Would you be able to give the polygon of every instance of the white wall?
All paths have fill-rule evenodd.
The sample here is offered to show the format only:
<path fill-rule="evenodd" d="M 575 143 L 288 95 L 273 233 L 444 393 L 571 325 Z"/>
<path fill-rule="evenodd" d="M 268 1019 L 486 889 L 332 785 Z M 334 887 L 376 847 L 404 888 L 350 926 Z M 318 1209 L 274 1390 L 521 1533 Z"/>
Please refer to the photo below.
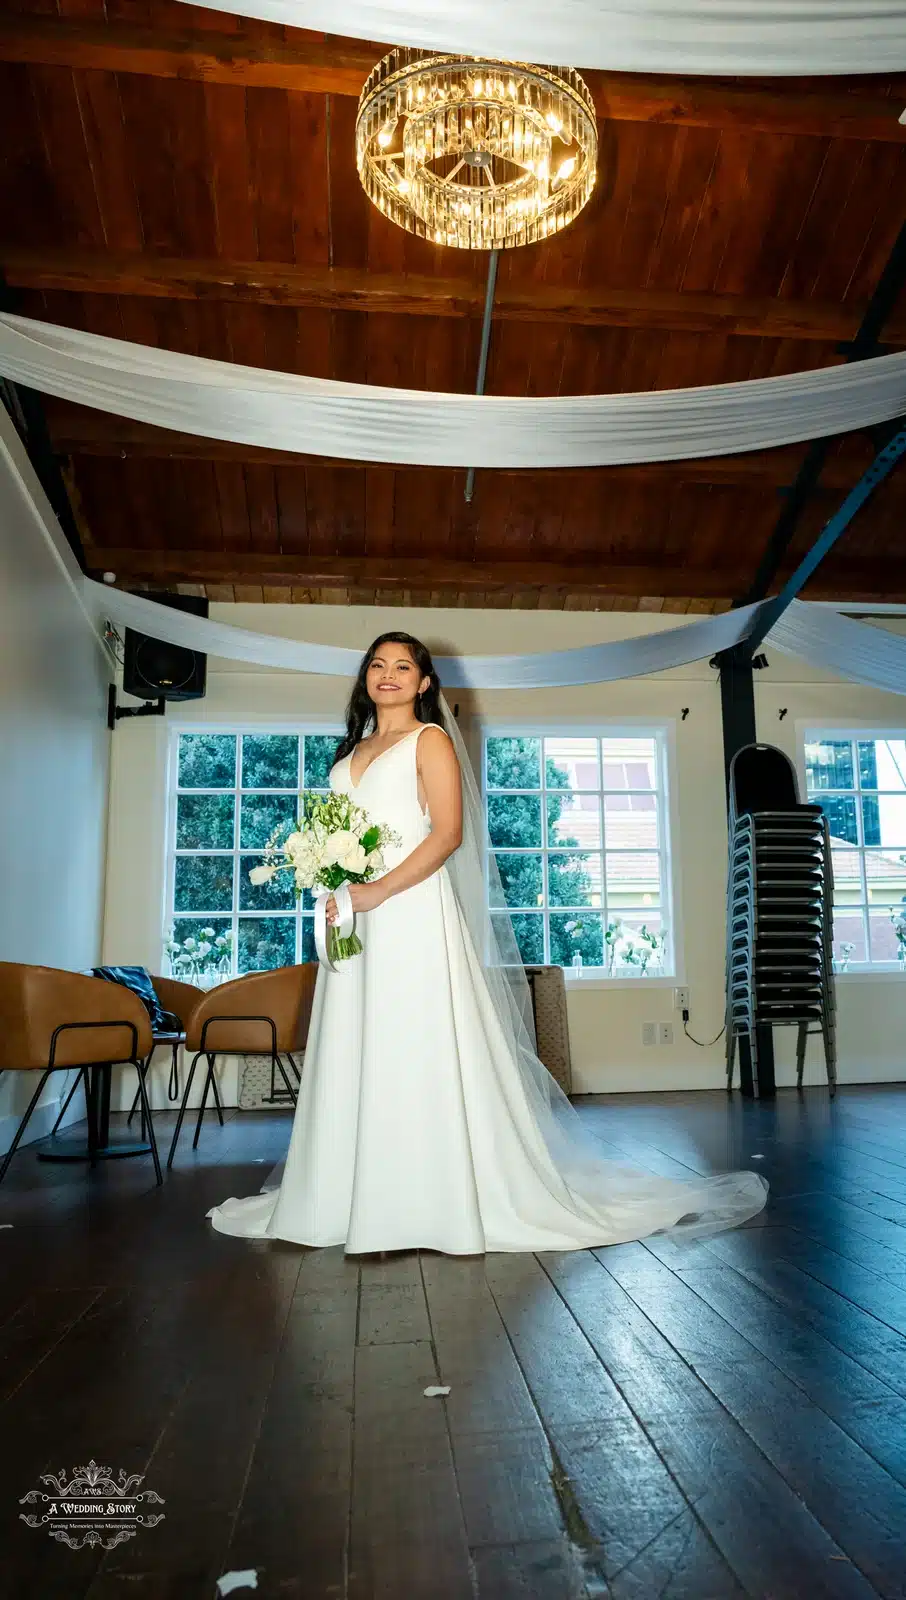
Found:
<path fill-rule="evenodd" d="M 674 924 L 678 937 L 680 969 L 675 981 L 628 979 L 616 984 L 582 982 L 569 988 L 569 1009 L 575 1088 L 579 1092 L 720 1086 L 723 1081 L 723 1044 L 702 1050 L 685 1039 L 672 1001 L 674 981 L 691 987 L 691 1030 L 699 1039 L 712 1039 L 722 1027 L 726 831 L 719 697 L 716 675 L 704 662 L 646 679 L 566 690 L 457 694 L 462 718 L 482 718 L 487 725 L 546 722 L 599 725 L 602 719 L 646 719 L 671 725 L 674 756 L 674 852 L 678 876 Z M 164 912 L 165 790 L 168 730 L 176 722 L 242 726 L 320 717 L 335 725 L 342 719 L 347 683 L 210 661 L 207 699 L 193 706 L 172 709 L 166 719 L 122 725 L 114 740 L 104 960 L 160 966 Z M 424 639 L 437 654 L 519 652 L 570 647 L 677 625 L 675 616 L 587 613 L 224 605 L 211 608 L 216 618 L 254 629 L 364 648 L 385 627 L 400 626 Z M 771 650 L 770 667 L 757 678 L 759 736 L 796 756 L 797 721 L 826 726 L 906 727 L 906 699 L 844 685 Z M 896 974 L 841 978 L 838 991 L 841 1082 L 904 1078 L 902 1041 L 906 1035 L 906 981 Z M 642 1047 L 641 1026 L 647 1020 L 672 1020 L 676 1025 L 674 1047 Z M 777 1030 L 778 1083 L 795 1081 L 792 1030 Z M 807 1062 L 807 1082 L 825 1081 L 819 1043 Z"/>
<path fill-rule="evenodd" d="M 41 529 L 41 513 L 52 522 L 52 516 L 6 413 L 0 407 L 0 959 L 81 970 L 99 960 L 102 934 L 109 739 L 106 724 L 106 694 L 110 673 L 102 647 L 77 599 L 78 570 L 55 524 Z M 21 1111 L 35 1087 L 23 1074 L 0 1078 L 0 1150 L 8 1147 Z M 35 1114 L 33 1138 L 48 1131 L 66 1075 L 58 1074 L 48 1083 L 47 1104 Z"/>

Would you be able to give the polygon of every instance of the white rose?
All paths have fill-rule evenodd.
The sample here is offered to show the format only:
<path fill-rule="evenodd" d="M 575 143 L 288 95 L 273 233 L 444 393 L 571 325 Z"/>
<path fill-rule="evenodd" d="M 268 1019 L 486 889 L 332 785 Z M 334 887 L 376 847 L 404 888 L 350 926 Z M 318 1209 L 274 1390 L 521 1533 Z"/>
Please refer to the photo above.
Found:
<path fill-rule="evenodd" d="M 326 839 L 321 858 L 324 865 L 344 864 L 344 859 L 347 853 L 358 845 L 358 841 L 349 830 L 339 830 Z"/>
<path fill-rule="evenodd" d="M 369 858 L 358 840 L 354 840 L 339 859 L 338 864 L 342 866 L 344 870 L 351 873 L 360 874 L 364 872 Z"/>
<path fill-rule="evenodd" d="M 260 886 L 270 881 L 276 875 L 277 867 L 266 865 L 260 865 L 251 869 L 249 873 L 250 882 L 255 886 Z M 222 945 L 224 940 L 217 940 L 218 945 Z"/>
<path fill-rule="evenodd" d="M 299 831 L 294 831 L 287 838 L 283 846 L 284 851 L 288 858 L 293 859 L 302 850 L 307 847 L 307 836 Z"/>
<path fill-rule="evenodd" d="M 203 957 L 210 953 L 212 947 L 211 943 L 207 941 L 204 941 L 199 944 L 198 951 L 199 956 Z"/>

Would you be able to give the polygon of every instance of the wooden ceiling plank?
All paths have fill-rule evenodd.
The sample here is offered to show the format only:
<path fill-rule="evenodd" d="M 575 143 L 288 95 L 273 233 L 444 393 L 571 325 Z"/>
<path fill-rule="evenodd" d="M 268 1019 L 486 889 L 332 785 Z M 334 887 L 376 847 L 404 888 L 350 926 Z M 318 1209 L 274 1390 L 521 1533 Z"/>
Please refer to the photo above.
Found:
<path fill-rule="evenodd" d="M 10 288 L 186 301 L 217 300 L 260 307 L 321 308 L 335 313 L 348 311 L 441 318 L 473 318 L 481 314 L 484 289 L 468 279 L 372 273 L 365 264 L 325 266 L 321 264 L 181 258 L 112 251 L 104 254 L 72 248 L 54 249 L 1 244 L 0 262 Z M 504 284 L 495 299 L 495 320 L 625 328 L 836 342 L 853 338 L 861 319 L 862 303 L 787 299 L 653 288 L 573 287 L 545 284 L 522 286 Z M 234 184 L 223 194 L 222 152 L 215 151 L 215 190 L 219 230 L 242 213 L 233 205 Z M 885 330 L 885 343 L 906 345 L 906 322 Z"/>
<path fill-rule="evenodd" d="M 667 587 L 667 593 L 724 596 L 743 577 L 712 569 L 686 573 L 664 571 L 658 566 L 612 565 L 605 563 L 543 561 L 468 562 L 422 556 L 385 558 L 309 553 L 272 553 L 256 548 L 253 552 L 196 550 L 149 551 L 90 546 L 85 556 L 91 569 L 113 569 L 121 581 L 202 582 L 316 588 L 347 587 L 351 580 L 360 586 L 434 590 L 441 586 L 490 594 L 555 588 L 577 593 L 639 595 Z"/>
<path fill-rule="evenodd" d="M 170 79 L 225 83 L 357 97 L 380 52 L 380 46 L 287 29 L 286 45 L 206 30 L 170 33 L 150 27 L 31 16 L 10 16 L 0 20 L 0 60 L 38 65 L 96 69 Z M 733 126 L 764 131 L 904 142 L 906 131 L 898 123 L 899 103 L 877 92 L 860 95 L 788 85 L 752 85 L 664 75 L 590 72 L 586 73 L 601 120 L 669 123 L 700 127 Z"/>

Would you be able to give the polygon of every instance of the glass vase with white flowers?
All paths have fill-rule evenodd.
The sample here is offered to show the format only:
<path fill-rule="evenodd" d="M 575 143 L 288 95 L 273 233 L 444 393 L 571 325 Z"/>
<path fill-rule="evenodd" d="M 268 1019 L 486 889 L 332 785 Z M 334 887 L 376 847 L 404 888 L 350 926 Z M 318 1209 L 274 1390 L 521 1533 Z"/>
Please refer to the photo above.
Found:
<path fill-rule="evenodd" d="M 230 976 L 232 968 L 233 940 L 232 933 L 228 928 L 219 934 L 214 927 L 200 927 L 197 933 L 189 933 L 179 940 L 171 929 L 165 942 L 165 949 L 169 964 L 171 976 L 209 989 Z"/>
<path fill-rule="evenodd" d="M 361 953 L 363 947 L 353 927 L 346 934 L 334 925 L 326 926 L 324 909 L 329 896 L 348 883 L 368 883 L 384 870 L 383 850 L 389 845 L 402 845 L 401 837 L 388 827 L 371 821 L 366 811 L 347 794 L 307 792 L 302 796 L 302 813 L 295 827 L 286 837 L 286 823 L 274 831 L 265 848 L 263 862 L 250 870 L 251 884 L 259 886 L 271 881 L 279 872 L 292 873 L 297 899 L 305 891 L 318 891 L 315 910 L 316 937 L 323 966 L 331 967 L 333 963 Z M 319 926 L 325 949 L 320 949 Z"/>

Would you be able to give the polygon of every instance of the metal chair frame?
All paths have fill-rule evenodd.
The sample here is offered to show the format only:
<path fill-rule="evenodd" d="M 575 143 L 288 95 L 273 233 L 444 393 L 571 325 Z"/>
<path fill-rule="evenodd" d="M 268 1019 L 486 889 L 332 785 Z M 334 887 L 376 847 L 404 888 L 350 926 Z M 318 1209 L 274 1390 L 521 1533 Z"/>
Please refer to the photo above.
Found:
<path fill-rule="evenodd" d="M 193 1150 L 197 1148 L 207 1103 L 208 1089 L 212 1088 L 219 1121 L 223 1126 L 223 1112 L 217 1089 L 214 1069 L 217 1054 L 252 1054 L 256 1051 L 210 1050 L 206 1042 L 208 1028 L 219 1023 L 260 1023 L 270 1028 L 271 1037 L 271 1061 L 272 1091 L 275 1084 L 275 1071 L 279 1070 L 291 1101 L 296 1104 L 297 1094 L 287 1075 L 281 1055 L 277 1048 L 277 1033 L 275 1021 L 271 1017 L 226 1015 L 207 1018 L 202 1027 L 199 1050 L 194 1055 L 187 1077 L 181 1105 L 167 1161 L 167 1168 L 172 1167 L 197 1063 L 203 1054 L 207 1059 L 207 1071 L 193 1139 Z M 297 1079 L 297 1083 L 301 1083 L 301 1077 L 290 1054 L 289 1059 Z"/>

